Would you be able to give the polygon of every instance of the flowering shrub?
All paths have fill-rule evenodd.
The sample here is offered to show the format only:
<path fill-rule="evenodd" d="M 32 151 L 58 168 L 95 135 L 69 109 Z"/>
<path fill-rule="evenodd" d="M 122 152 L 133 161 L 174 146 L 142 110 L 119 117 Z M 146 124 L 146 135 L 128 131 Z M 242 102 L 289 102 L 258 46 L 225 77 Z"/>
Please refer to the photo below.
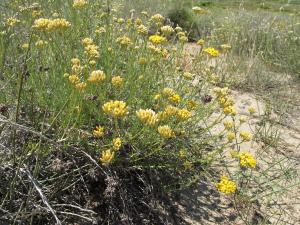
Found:
<path fill-rule="evenodd" d="M 12 50 L 11 56 L 1 55 L 2 63 L 0 68 L 4 75 L 18 73 L 18 82 L 11 82 L 8 78 L 12 90 L 18 90 L 14 124 L 25 122 L 37 130 L 18 149 L 6 157 L 14 162 L 32 164 L 33 175 L 50 188 L 56 186 L 51 182 L 56 179 L 67 183 L 59 192 L 63 194 L 72 187 L 71 195 L 78 195 L 83 198 L 82 192 L 90 194 L 97 185 L 96 196 L 105 196 L 111 199 L 124 197 L 109 193 L 118 191 L 116 181 L 111 177 L 127 172 L 122 176 L 138 180 L 139 174 L 149 174 L 150 180 L 154 173 L 159 177 L 169 177 L 159 181 L 159 189 L 171 190 L 189 186 L 205 176 L 210 178 L 216 189 L 232 198 L 249 190 L 244 186 L 249 180 L 250 175 L 257 167 L 256 156 L 249 151 L 241 151 L 242 144 L 252 141 L 253 135 L 241 127 L 248 119 L 238 114 L 229 88 L 218 86 L 218 76 L 212 72 L 211 60 L 217 60 L 231 50 L 229 44 L 220 48 L 208 46 L 203 38 L 197 41 L 201 51 L 194 57 L 192 68 L 185 64 L 186 53 L 183 45 L 188 41 L 188 33 L 178 26 L 174 28 L 165 24 L 166 18 L 160 14 L 149 15 L 145 12 L 133 12 L 127 18 L 123 18 L 120 5 L 104 5 L 96 1 L 73 0 L 64 2 L 62 11 L 52 2 L 22 6 L 17 18 L 11 17 L 5 20 L 1 35 L 2 46 L 12 37 L 7 49 Z M 108 205 L 110 201 L 93 203 L 91 199 L 81 201 L 101 212 L 97 204 Z M 13 57 L 14 53 L 20 57 L 19 68 L 6 66 L 19 58 Z M 191 9 L 199 16 L 207 12 L 201 7 Z M 7 101 L 11 96 L 9 91 L 1 94 L 1 99 Z M 29 180 L 25 185 L 31 181 L 37 186 L 29 171 L 24 168 Z M 68 200 L 53 195 L 57 202 L 67 203 Z M 235 169 L 230 171 L 228 161 L 234 161 Z M 23 38 L 16 38 L 16 31 L 24 33 Z M 11 143 L 16 143 L 17 133 L 13 133 Z M 117 219 L 110 213 L 107 222 Z M 14 198 L 8 194 L 4 199 L 2 205 L 7 206 L 5 198 Z M 256 113 L 255 109 L 249 108 L 250 116 Z M 60 166 L 60 157 L 68 162 Z M 212 169 L 215 164 L 222 165 L 217 169 Z M 64 171 L 72 178 L 65 178 Z M 77 182 L 82 182 L 82 186 L 77 187 Z M 55 212 L 50 210 L 57 220 Z M 142 184 L 141 178 L 137 183 Z M 22 186 L 23 182 L 17 184 Z"/>

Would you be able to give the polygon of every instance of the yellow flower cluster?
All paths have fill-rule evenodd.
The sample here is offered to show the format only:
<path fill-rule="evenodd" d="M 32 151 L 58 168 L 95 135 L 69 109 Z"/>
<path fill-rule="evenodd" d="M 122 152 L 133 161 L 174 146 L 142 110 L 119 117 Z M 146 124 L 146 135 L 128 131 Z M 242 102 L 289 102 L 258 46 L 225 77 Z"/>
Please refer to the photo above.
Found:
<path fill-rule="evenodd" d="M 140 121 L 149 126 L 154 126 L 158 121 L 158 117 L 154 111 L 150 109 L 145 109 L 147 110 L 141 109 L 137 111 L 136 110 L 136 114 Z"/>
<path fill-rule="evenodd" d="M 243 141 L 250 141 L 251 139 L 251 134 L 247 131 L 241 131 L 240 133 L 240 137 L 241 137 Z"/>
<path fill-rule="evenodd" d="M 224 120 L 223 123 L 224 127 L 228 130 L 231 130 L 232 129 L 234 125 L 233 121 L 229 120 Z"/>
<path fill-rule="evenodd" d="M 166 19 L 160 14 L 156 14 L 152 16 L 150 20 L 156 23 L 161 23 Z"/>
<path fill-rule="evenodd" d="M 210 56 L 212 57 L 216 57 L 219 56 L 220 52 L 219 54 L 219 51 L 214 48 L 210 48 L 212 47 L 208 48 L 207 48 L 202 51 L 204 52 Z"/>
<path fill-rule="evenodd" d="M 180 42 L 184 43 L 188 41 L 188 38 L 185 32 L 178 32 L 177 35 Z"/>
<path fill-rule="evenodd" d="M 113 141 L 113 149 L 116 151 L 120 150 L 121 146 L 122 146 L 122 142 L 121 138 L 114 138 Z"/>
<path fill-rule="evenodd" d="M 77 90 L 81 91 L 85 89 L 87 85 L 85 82 L 80 82 L 75 85 L 75 86 Z"/>
<path fill-rule="evenodd" d="M 195 75 L 189 72 L 184 72 L 183 75 L 183 77 L 189 80 L 193 79 L 194 76 Z"/>
<path fill-rule="evenodd" d="M 202 39 L 199 39 L 197 42 L 198 45 L 203 46 L 205 43 L 206 42 Z"/>
<path fill-rule="evenodd" d="M 181 98 L 179 94 L 175 94 L 171 96 L 168 98 L 169 101 L 175 103 L 179 103 L 181 100 Z"/>
<path fill-rule="evenodd" d="M 248 152 L 241 152 L 240 154 L 239 152 L 238 158 L 239 156 L 240 166 L 243 167 L 248 167 L 255 168 L 256 166 L 256 161 L 252 154 Z"/>
<path fill-rule="evenodd" d="M 113 76 L 111 81 L 113 86 L 117 87 L 121 87 L 123 83 L 123 78 L 120 76 Z"/>
<path fill-rule="evenodd" d="M 112 101 L 107 102 L 102 106 L 102 110 L 107 114 L 111 116 L 116 118 L 120 118 L 125 117 L 128 113 L 128 109 L 125 102 L 116 100 L 117 101 L 110 100 Z"/>
<path fill-rule="evenodd" d="M 162 137 L 166 138 L 170 138 L 175 137 L 175 132 L 167 125 L 163 125 L 165 126 L 159 126 L 158 128 L 158 132 Z"/>
<path fill-rule="evenodd" d="M 104 72 L 101 70 L 94 70 L 96 71 L 92 71 L 88 79 L 89 82 L 94 83 L 100 82 L 104 80 L 105 80 L 106 76 Z"/>
<path fill-rule="evenodd" d="M 103 165 L 107 165 L 111 163 L 111 162 L 114 158 L 115 154 L 115 152 L 110 149 L 109 149 L 107 150 L 106 150 L 102 152 L 102 156 L 100 157 L 100 161 L 101 161 Z"/>
<path fill-rule="evenodd" d="M 118 43 L 125 47 L 126 46 L 131 46 L 133 44 L 130 38 L 124 35 L 124 36 L 117 38 L 116 42 L 117 40 L 117 44 Z"/>
<path fill-rule="evenodd" d="M 6 20 L 6 24 L 9 26 L 13 26 L 17 24 L 17 23 L 21 23 L 19 22 L 21 21 L 15 18 L 11 17 Z"/>
<path fill-rule="evenodd" d="M 189 110 L 185 109 L 179 109 L 177 112 L 177 116 L 178 120 L 183 121 L 187 120 L 192 117 L 192 114 Z"/>
<path fill-rule="evenodd" d="M 232 181 L 226 176 L 221 176 L 221 180 L 220 181 L 216 186 L 219 191 L 226 194 L 230 194 L 235 192 L 237 188 L 236 189 L 236 184 Z"/>
<path fill-rule="evenodd" d="M 137 27 L 137 31 L 139 34 L 146 35 L 148 34 L 148 28 L 142 24 Z"/>
<path fill-rule="evenodd" d="M 163 26 L 161 27 L 161 31 L 165 36 L 169 36 L 174 33 L 174 29 L 170 26 L 168 24 L 167 26 Z"/>
<path fill-rule="evenodd" d="M 149 40 L 151 43 L 156 45 L 165 43 L 166 42 L 166 38 L 159 35 L 151 35 L 149 38 Z"/>
<path fill-rule="evenodd" d="M 86 38 L 82 40 L 82 43 L 85 47 L 85 53 L 91 58 L 99 58 L 100 54 L 98 49 L 100 48 L 95 44 L 93 40 L 89 38 Z"/>
<path fill-rule="evenodd" d="M 55 31 L 65 29 L 70 27 L 71 25 L 72 24 L 65 19 L 61 18 L 51 19 L 39 18 L 34 21 L 33 29 L 34 28 L 41 30 L 50 31 Z"/>
<path fill-rule="evenodd" d="M 234 101 L 228 97 L 230 91 L 227 87 L 223 88 L 217 87 L 213 90 L 217 97 L 217 99 L 221 107 L 222 109 L 223 107 L 223 111 L 226 115 L 230 115 L 235 116 L 237 113 L 233 105 L 234 105 Z"/>
<path fill-rule="evenodd" d="M 88 4 L 88 2 L 84 0 L 74 0 L 73 3 L 73 7 L 77 9 L 80 9 L 84 7 Z"/>
<path fill-rule="evenodd" d="M 230 131 L 227 135 L 227 138 L 229 142 L 231 142 L 236 138 L 235 133 L 231 132 Z"/>
<path fill-rule="evenodd" d="M 100 137 L 104 136 L 105 133 L 103 132 L 105 131 L 104 127 L 100 126 L 96 126 L 96 127 L 93 131 L 93 135 L 96 137 Z"/>

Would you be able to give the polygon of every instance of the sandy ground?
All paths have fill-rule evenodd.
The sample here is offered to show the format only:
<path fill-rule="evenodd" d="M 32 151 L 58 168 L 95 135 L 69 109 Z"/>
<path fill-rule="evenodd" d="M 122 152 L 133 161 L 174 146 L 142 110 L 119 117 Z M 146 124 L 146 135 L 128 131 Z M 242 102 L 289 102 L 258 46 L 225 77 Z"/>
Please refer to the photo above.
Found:
<path fill-rule="evenodd" d="M 176 203 L 179 210 L 184 215 L 186 224 L 198 225 L 203 224 L 233 224 L 231 225 L 246 224 L 238 218 L 231 201 L 221 194 L 216 191 L 212 184 L 202 181 L 195 190 L 189 190 L 181 193 L 181 200 Z M 257 157 L 263 157 L 267 161 L 278 160 L 283 157 L 291 159 L 283 162 L 280 166 L 287 167 L 293 167 L 298 174 L 291 182 L 291 184 L 298 182 L 300 170 L 300 94 L 295 101 L 295 106 L 285 122 L 280 122 L 276 113 L 272 112 L 271 117 L 275 125 L 272 129 L 278 131 L 279 136 L 279 140 L 278 144 L 270 149 L 267 155 L 258 155 Z M 300 224 L 300 186 L 296 185 L 283 194 L 273 196 L 273 199 L 268 199 L 268 205 L 262 205 L 260 210 L 268 212 L 269 217 L 268 219 L 271 224 L 278 224 L 282 225 L 287 224 Z M 243 93 L 239 91 L 232 91 L 232 96 L 236 101 L 235 106 L 239 115 L 249 116 L 249 123 L 242 126 L 240 130 L 245 130 L 256 133 L 259 128 L 260 116 L 264 114 L 266 109 L 266 105 L 259 97 L 254 94 L 248 93 Z M 262 141 L 257 140 L 241 145 L 242 149 L 248 150 L 255 154 L 261 154 L 261 150 L 263 146 Z M 193 43 L 186 46 L 187 52 L 193 55 L 199 53 L 199 47 Z M 250 116 L 248 110 L 249 105 L 254 107 L 257 112 L 254 116 Z M 264 167 L 262 162 L 260 167 Z M 260 164 L 258 159 L 258 165 Z"/>

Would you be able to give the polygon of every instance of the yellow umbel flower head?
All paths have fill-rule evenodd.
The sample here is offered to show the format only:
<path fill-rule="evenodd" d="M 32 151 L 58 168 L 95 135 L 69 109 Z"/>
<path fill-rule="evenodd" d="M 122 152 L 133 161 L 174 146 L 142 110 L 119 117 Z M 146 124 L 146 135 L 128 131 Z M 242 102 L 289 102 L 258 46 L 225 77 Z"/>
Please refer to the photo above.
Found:
<path fill-rule="evenodd" d="M 117 118 L 121 118 L 125 117 L 128 113 L 128 109 L 125 102 L 116 100 L 116 101 L 111 100 L 103 105 L 102 108 L 105 113 L 113 117 Z"/>
<path fill-rule="evenodd" d="M 239 156 L 240 166 L 243 167 L 248 167 L 255 168 L 256 166 L 256 161 L 254 157 L 251 153 L 247 152 L 242 152 L 237 156 Z"/>
<path fill-rule="evenodd" d="M 90 75 L 88 79 L 88 81 L 94 83 L 99 82 L 105 80 L 106 76 L 104 72 L 101 70 L 95 70 L 97 71 L 93 71 Z"/>
<path fill-rule="evenodd" d="M 240 133 L 240 137 L 241 137 L 243 141 L 250 141 L 251 139 L 251 134 L 247 131 L 241 131 Z"/>
<path fill-rule="evenodd" d="M 226 194 L 230 194 L 235 192 L 236 190 L 236 185 L 233 181 L 229 180 L 230 179 L 226 176 L 221 176 L 221 180 L 220 181 L 216 186 L 219 191 Z"/>
<path fill-rule="evenodd" d="M 104 151 L 103 150 L 101 157 L 99 158 L 101 162 L 103 165 L 107 165 L 110 164 L 113 159 L 114 159 L 115 153 L 109 149 Z"/>
<path fill-rule="evenodd" d="M 163 125 L 165 126 L 159 126 L 158 128 L 158 132 L 162 137 L 166 138 L 170 138 L 175 137 L 175 133 L 174 132 L 168 125 Z"/>
<path fill-rule="evenodd" d="M 165 43 L 166 42 L 166 38 L 159 35 L 151 35 L 149 38 L 149 40 L 151 43 L 156 45 Z"/>
<path fill-rule="evenodd" d="M 96 127 L 93 131 L 93 135 L 96 137 L 100 137 L 104 136 L 105 133 L 103 132 L 105 131 L 104 127 L 100 126 L 96 126 Z"/>
<path fill-rule="evenodd" d="M 219 51 L 214 48 L 207 48 L 202 51 L 204 52 L 210 56 L 212 57 L 216 57 L 219 56 Z"/>
<path fill-rule="evenodd" d="M 117 87 L 121 87 L 123 83 L 123 78 L 120 76 L 113 76 L 111 81 L 113 86 Z"/>
<path fill-rule="evenodd" d="M 170 26 L 168 25 L 166 26 L 162 26 L 161 28 L 161 32 L 166 36 L 168 36 L 174 33 L 174 29 Z"/>
<path fill-rule="evenodd" d="M 113 141 L 113 149 L 116 151 L 120 150 L 121 146 L 122 146 L 122 142 L 121 138 L 114 138 Z"/>
<path fill-rule="evenodd" d="M 137 111 L 136 110 L 136 114 L 140 121 L 149 126 L 153 126 L 158 122 L 158 118 L 156 114 L 153 110 L 149 109 L 143 110 L 145 109 L 141 109 Z"/>
<path fill-rule="evenodd" d="M 224 127 L 228 130 L 231 130 L 232 129 L 234 125 L 233 121 L 229 120 L 224 120 L 223 123 Z"/>
<path fill-rule="evenodd" d="M 77 9 L 80 9 L 84 7 L 88 4 L 88 2 L 84 0 L 74 0 L 73 3 L 73 7 Z"/>
<path fill-rule="evenodd" d="M 192 113 L 186 109 L 179 109 L 177 112 L 177 116 L 178 120 L 183 121 L 187 120 L 192 117 Z"/>

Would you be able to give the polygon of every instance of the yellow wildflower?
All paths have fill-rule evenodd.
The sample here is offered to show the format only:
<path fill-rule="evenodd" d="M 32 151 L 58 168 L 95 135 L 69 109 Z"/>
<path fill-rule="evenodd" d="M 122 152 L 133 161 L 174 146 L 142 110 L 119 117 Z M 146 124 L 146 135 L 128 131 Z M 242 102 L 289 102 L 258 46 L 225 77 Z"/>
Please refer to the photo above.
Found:
<path fill-rule="evenodd" d="M 20 23 L 20 20 L 16 19 L 16 18 L 11 17 L 6 20 L 6 24 L 9 26 L 13 26 L 18 23 Z"/>
<path fill-rule="evenodd" d="M 159 126 L 158 128 L 158 132 L 162 137 L 166 138 L 170 138 L 175 137 L 175 133 L 174 132 L 168 125 L 163 125 L 165 126 Z"/>
<path fill-rule="evenodd" d="M 216 186 L 219 191 L 224 193 L 226 194 L 230 194 L 235 192 L 236 190 L 236 185 L 233 181 L 229 180 L 230 179 L 226 176 L 221 176 L 221 180 L 220 181 Z"/>
<path fill-rule="evenodd" d="M 71 83 L 73 84 L 77 84 L 80 80 L 78 76 L 76 75 L 70 75 L 68 78 Z"/>
<path fill-rule="evenodd" d="M 122 146 L 122 142 L 121 138 L 114 138 L 113 141 L 113 149 L 116 151 L 120 150 L 121 146 Z"/>
<path fill-rule="evenodd" d="M 155 99 L 156 101 L 160 99 L 161 97 L 161 95 L 160 94 L 156 94 L 154 97 L 154 101 Z"/>
<path fill-rule="evenodd" d="M 146 35 L 148 34 L 148 28 L 142 24 L 137 27 L 137 31 L 139 34 Z"/>
<path fill-rule="evenodd" d="M 27 43 L 23 43 L 25 44 L 22 44 L 21 48 L 24 49 L 28 49 L 29 48 L 29 44 Z"/>
<path fill-rule="evenodd" d="M 104 72 L 101 70 L 95 70 L 94 72 L 93 70 L 88 79 L 88 81 L 93 83 L 100 82 L 104 80 L 105 80 L 106 76 Z"/>
<path fill-rule="evenodd" d="M 65 19 L 61 18 L 57 18 L 57 19 L 50 20 L 49 25 L 48 23 L 47 30 L 50 31 L 55 31 L 61 29 L 65 29 L 71 26 L 71 23 L 69 22 Z"/>
<path fill-rule="evenodd" d="M 34 22 L 34 23 L 33 27 L 41 30 L 46 30 L 51 20 L 50 19 L 40 18 L 38 20 L 37 18 Z"/>
<path fill-rule="evenodd" d="M 133 44 L 130 38 L 126 36 L 121 37 L 117 38 L 117 40 L 116 41 L 123 46 L 129 46 Z"/>
<path fill-rule="evenodd" d="M 123 83 L 123 78 L 120 76 L 113 76 L 111 81 L 113 86 L 117 87 L 121 87 Z"/>
<path fill-rule="evenodd" d="M 85 89 L 87 85 L 85 82 L 80 82 L 75 85 L 75 86 L 77 90 L 81 91 Z"/>
<path fill-rule="evenodd" d="M 181 159 L 182 159 L 186 158 L 187 154 L 186 150 L 182 149 L 178 152 L 180 153 L 178 154 Z"/>
<path fill-rule="evenodd" d="M 163 90 L 163 94 L 169 96 L 171 96 L 175 94 L 175 91 L 171 88 L 164 88 Z"/>
<path fill-rule="evenodd" d="M 229 142 L 232 142 L 235 138 L 235 133 L 231 132 L 230 131 L 227 135 L 227 138 Z"/>
<path fill-rule="evenodd" d="M 158 118 L 156 114 L 153 110 L 149 109 L 143 110 L 145 109 L 141 109 L 137 111 L 136 112 L 137 117 L 141 120 L 140 121 L 149 126 L 153 126 L 158 122 Z"/>
<path fill-rule="evenodd" d="M 243 167 L 248 167 L 255 168 L 256 166 L 256 161 L 252 154 L 248 152 L 243 152 L 239 153 L 240 166 Z"/>
<path fill-rule="evenodd" d="M 103 126 L 96 126 L 96 127 L 93 131 L 93 135 L 96 137 L 100 137 L 104 136 L 105 132 L 105 130 Z"/>
<path fill-rule="evenodd" d="M 80 59 L 76 58 L 72 58 L 71 61 L 72 64 L 75 65 L 80 65 Z"/>
<path fill-rule="evenodd" d="M 241 131 L 240 133 L 240 137 L 241 137 L 243 141 L 250 141 L 251 139 L 251 134 L 247 131 Z"/>
<path fill-rule="evenodd" d="M 203 46 L 205 43 L 206 42 L 202 39 L 199 39 L 197 42 L 198 45 Z"/>
<path fill-rule="evenodd" d="M 156 14 L 152 16 L 150 20 L 156 23 L 160 23 L 164 21 L 165 18 L 160 14 Z"/>
<path fill-rule="evenodd" d="M 111 162 L 114 158 L 115 153 L 109 149 L 107 150 L 106 150 L 102 152 L 102 157 L 101 155 L 100 160 L 103 165 L 107 165 L 111 163 Z"/>
<path fill-rule="evenodd" d="M 239 119 L 239 120 L 241 124 L 246 122 L 247 121 L 247 117 L 243 116 L 242 115 Z"/>
<path fill-rule="evenodd" d="M 167 25 L 168 26 L 162 26 L 161 28 L 161 32 L 166 36 L 168 36 L 172 34 L 173 32 L 174 34 L 174 30 L 171 26 Z"/>
<path fill-rule="evenodd" d="M 85 48 L 85 53 L 91 58 L 99 58 L 100 56 L 100 54 L 98 50 L 99 48 L 98 46 L 94 44 L 89 44 L 91 45 L 86 45 Z"/>
<path fill-rule="evenodd" d="M 38 18 L 40 19 L 36 19 L 34 22 L 33 28 L 40 29 L 40 30 L 53 31 L 61 29 L 65 29 L 71 26 L 71 23 L 67 21 L 68 20 L 62 18 L 58 18 L 51 20 L 52 19 Z"/>
<path fill-rule="evenodd" d="M 229 114 L 233 115 L 233 116 L 237 114 L 237 113 L 234 107 L 232 106 L 228 106 L 223 109 L 224 114 L 229 115 Z"/>
<path fill-rule="evenodd" d="M 111 100 L 111 101 L 105 103 L 102 107 L 103 111 L 107 114 L 113 117 L 120 118 L 125 117 L 128 113 L 128 109 L 125 102 L 116 100 L 116 101 Z"/>
<path fill-rule="evenodd" d="M 93 40 L 90 38 L 85 38 L 81 41 L 84 46 L 86 46 L 94 44 Z"/>
<path fill-rule="evenodd" d="M 73 7 L 77 9 L 80 9 L 86 6 L 87 5 L 87 1 L 83 0 L 74 0 L 73 3 Z"/>
<path fill-rule="evenodd" d="M 232 129 L 234 125 L 233 121 L 229 120 L 224 120 L 223 123 L 224 127 L 228 130 L 231 130 Z"/>
<path fill-rule="evenodd" d="M 149 41 L 153 44 L 157 44 L 155 45 L 160 44 L 161 44 L 165 42 L 166 40 L 166 38 L 159 35 L 152 35 L 149 37 Z"/>
<path fill-rule="evenodd" d="M 184 121 L 187 120 L 192 117 L 192 113 L 186 109 L 179 109 L 177 112 L 177 117 L 180 121 Z"/>
<path fill-rule="evenodd" d="M 208 55 L 212 57 L 216 57 L 219 56 L 219 51 L 214 48 L 207 48 L 202 51 L 208 54 Z"/>
<path fill-rule="evenodd" d="M 178 103 L 182 100 L 181 99 L 180 95 L 176 94 L 173 95 L 168 98 L 168 100 L 174 103 Z"/>
<path fill-rule="evenodd" d="M 184 72 L 183 75 L 184 78 L 188 79 L 192 79 L 194 76 L 192 73 L 188 72 Z"/>
<path fill-rule="evenodd" d="M 195 109 L 197 107 L 197 103 L 195 101 L 191 100 L 190 99 L 187 103 L 187 108 L 191 110 Z"/>

